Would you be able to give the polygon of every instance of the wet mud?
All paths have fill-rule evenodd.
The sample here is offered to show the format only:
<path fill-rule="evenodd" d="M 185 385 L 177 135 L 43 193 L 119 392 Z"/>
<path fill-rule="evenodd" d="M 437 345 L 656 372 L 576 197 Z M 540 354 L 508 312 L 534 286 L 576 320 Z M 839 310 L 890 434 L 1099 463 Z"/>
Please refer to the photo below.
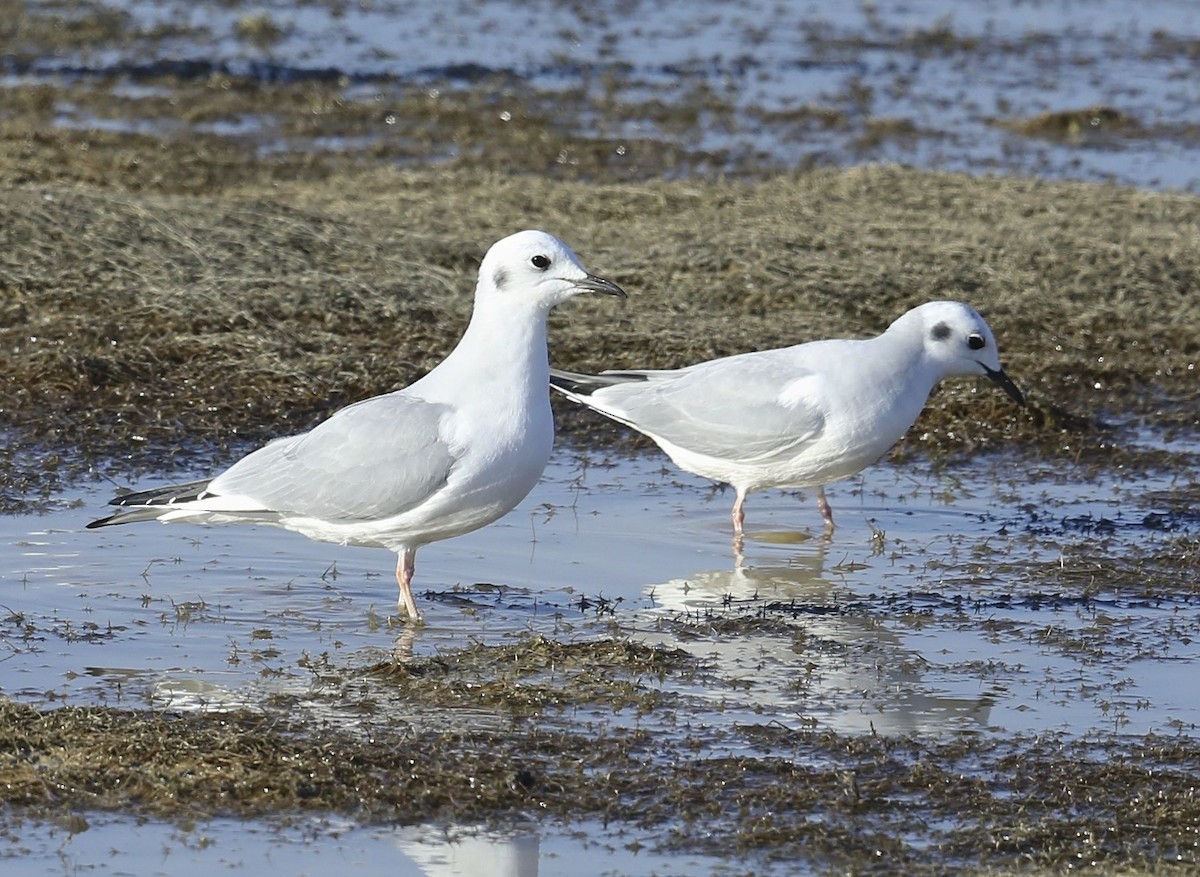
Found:
<path fill-rule="evenodd" d="M 1200 201 L 1193 195 L 1101 184 L 923 171 L 891 165 L 838 168 L 705 144 L 694 132 L 736 116 L 728 97 L 706 87 L 630 102 L 631 85 L 552 90 L 496 67 L 442 68 L 411 84 L 374 73 L 279 65 L 101 63 L 37 73 L 53 53 L 180 37 L 98 4 L 64 12 L 0 0 L 6 83 L 0 138 L 0 512 L 27 515 L 59 505 L 65 487 L 103 477 L 204 472 L 274 435 L 307 428 L 342 405 L 408 384 L 448 353 L 466 323 L 477 262 L 491 241 L 523 227 L 542 227 L 571 243 L 585 263 L 630 291 L 628 306 L 574 302 L 551 319 L 551 361 L 564 368 L 671 367 L 745 350 L 878 332 L 907 308 L 935 297 L 969 300 L 994 327 L 1006 369 L 1031 400 L 1023 411 L 983 382 L 947 382 L 891 459 L 931 461 L 946 475 L 998 454 L 1093 483 L 1155 473 L 1175 482 L 1120 517 L 1063 518 L 1036 504 L 990 511 L 1007 547 L 986 538 L 921 562 L 937 585 L 832 606 L 749 598 L 663 619 L 660 639 L 796 635 L 796 653 L 835 646 L 796 634 L 795 620 L 831 611 L 986 629 L 996 642 L 1036 637 L 1076 659 L 1115 666 L 1195 642 L 1200 561 L 1195 474 L 1200 403 Z M 569 644 L 541 635 L 358 666 L 314 662 L 327 696 L 361 717 L 352 727 L 301 711 L 283 694 L 252 712 L 152 710 L 0 700 L 0 783 L 10 837 L 27 818 L 84 830 L 93 812 L 190 821 L 225 815 L 270 820 L 318 810 L 368 823 L 508 822 L 532 811 L 553 820 L 653 826 L 663 847 L 857 873 L 1197 872 L 1200 748 L 1195 726 L 1149 734 L 1097 733 L 848 734 L 770 719 L 712 724 L 693 690 L 721 694 L 730 681 L 692 651 L 633 638 L 622 608 L 590 607 L 611 625 L 605 637 Z M 1013 109 L 993 124 L 1017 135 L 1086 150 L 1114 138 L 1193 137 L 1108 105 Z M 837 109 L 761 110 L 759 123 L 778 132 L 862 125 L 862 148 L 919 134 L 921 122 L 856 112 L 849 94 Z M 560 440 L 586 451 L 625 453 L 648 445 L 572 406 L 558 407 Z M 102 645 L 106 629 L 47 629 L 9 610 L 0 631 L 11 650 L 36 648 L 44 636 Z M 906 36 L 913 55 L 961 55 L 981 48 L 947 25 Z M 287 33 L 268 17 L 240 21 L 240 39 L 270 47 Z M 594 131 L 578 123 L 597 114 L 640 123 L 655 136 Z M 1143 604 L 1171 609 L 1171 625 L 1111 621 Z M 1017 581 L 1010 596 L 968 597 L 973 582 Z M 443 729 L 415 726 L 403 717 L 422 710 L 450 717 Z M 1156 41 L 1166 60 L 1195 55 L 1194 42 Z M 1019 606 L 1031 624 L 986 620 Z M 1048 558 L 1054 544 L 1071 544 L 1070 558 Z M 1038 621 L 1073 612 L 1080 625 Z"/>

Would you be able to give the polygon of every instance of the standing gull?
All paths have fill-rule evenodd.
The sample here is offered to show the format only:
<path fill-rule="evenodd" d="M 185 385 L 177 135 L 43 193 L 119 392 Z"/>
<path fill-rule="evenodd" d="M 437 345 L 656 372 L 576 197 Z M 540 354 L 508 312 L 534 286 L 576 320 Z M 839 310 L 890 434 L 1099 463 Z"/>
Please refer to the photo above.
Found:
<path fill-rule="evenodd" d="M 878 337 L 859 340 L 823 340 L 789 347 L 726 357 L 675 370 L 608 371 L 592 376 L 551 369 L 551 385 L 572 399 L 650 436 L 680 468 L 735 487 L 736 497 L 732 512 L 736 544 L 741 545 L 746 494 L 771 487 L 817 487 L 819 508 L 828 530 L 834 523 L 823 485 L 856 473 L 881 458 L 915 422 L 934 386 L 946 376 L 983 375 L 995 382 L 1018 404 L 1024 405 L 1023 395 L 1002 369 L 991 329 L 974 309 L 962 303 L 937 300 L 909 310 Z"/>
<path fill-rule="evenodd" d="M 148 520 L 218 523 L 244 522 L 275 525 L 321 541 L 392 549 L 399 554 L 396 573 L 401 604 L 413 621 L 420 618 L 411 590 L 416 550 L 424 544 L 464 534 L 493 522 L 517 505 L 539 480 L 552 449 L 554 428 L 548 393 L 547 317 L 552 308 L 580 293 L 595 292 L 624 297 L 625 291 L 610 281 L 588 273 L 568 246 L 542 231 L 521 231 L 494 244 L 481 263 L 471 320 L 457 347 L 437 367 L 407 388 L 349 405 L 306 433 L 272 441 L 212 479 L 118 496 L 110 502 L 123 510 L 89 524 L 89 528 Z"/>

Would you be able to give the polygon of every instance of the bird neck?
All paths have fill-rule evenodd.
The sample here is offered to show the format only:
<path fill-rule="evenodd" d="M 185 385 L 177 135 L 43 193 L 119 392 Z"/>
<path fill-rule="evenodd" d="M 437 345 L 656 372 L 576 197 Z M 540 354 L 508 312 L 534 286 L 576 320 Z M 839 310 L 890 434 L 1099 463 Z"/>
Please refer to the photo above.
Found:
<path fill-rule="evenodd" d="M 546 314 L 525 312 L 514 309 L 506 302 L 477 301 L 472 317 L 458 345 L 438 369 L 444 379 L 462 383 L 461 390 L 504 397 L 514 393 L 523 396 L 532 390 L 547 390 L 549 381 Z"/>
<path fill-rule="evenodd" d="M 942 376 L 940 367 L 925 356 L 923 346 L 919 344 L 895 343 L 895 339 L 889 339 L 889 333 L 898 330 L 892 329 L 868 343 L 871 349 L 867 353 L 879 376 L 879 388 L 894 407 L 902 409 L 915 420 L 933 389 Z"/>

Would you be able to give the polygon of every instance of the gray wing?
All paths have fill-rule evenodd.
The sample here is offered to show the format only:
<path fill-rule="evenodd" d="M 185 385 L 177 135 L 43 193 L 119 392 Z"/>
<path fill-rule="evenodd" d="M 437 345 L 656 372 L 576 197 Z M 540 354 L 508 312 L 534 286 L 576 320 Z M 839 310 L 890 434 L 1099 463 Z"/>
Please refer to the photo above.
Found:
<path fill-rule="evenodd" d="M 453 409 L 400 392 L 365 400 L 341 410 L 306 434 L 276 440 L 239 461 L 211 482 L 207 495 L 240 495 L 258 502 L 266 509 L 336 521 L 374 520 L 401 513 L 422 503 L 444 486 L 457 457 L 442 437 L 440 423 Z"/>
<path fill-rule="evenodd" d="M 798 369 L 774 351 L 715 360 L 672 372 L 628 372 L 629 381 L 598 389 L 590 397 L 611 415 L 637 429 L 678 446 L 705 455 L 744 462 L 769 460 L 775 457 L 793 455 L 798 448 L 820 436 L 825 420 L 819 395 L 813 392 L 820 379 L 814 372 Z M 804 382 L 804 391 L 789 394 L 787 403 L 781 402 L 781 391 L 793 382 Z"/>

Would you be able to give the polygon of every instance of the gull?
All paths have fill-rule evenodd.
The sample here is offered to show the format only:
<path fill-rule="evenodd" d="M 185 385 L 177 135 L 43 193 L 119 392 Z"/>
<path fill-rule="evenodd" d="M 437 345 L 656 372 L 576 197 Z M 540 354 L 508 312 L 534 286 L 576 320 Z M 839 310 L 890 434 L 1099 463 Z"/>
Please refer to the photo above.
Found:
<path fill-rule="evenodd" d="M 735 487 L 736 496 L 732 512 L 736 548 L 743 540 L 746 495 L 771 487 L 817 487 L 818 504 L 828 532 L 833 529 L 833 518 L 823 485 L 853 475 L 880 459 L 914 423 L 934 386 L 946 376 L 982 375 L 994 381 L 1018 404 L 1025 405 L 1022 393 L 1001 368 L 994 336 L 982 317 L 966 303 L 935 300 L 912 309 L 894 321 L 882 335 L 868 339 L 831 339 L 716 359 L 674 370 L 616 370 L 590 375 L 551 369 L 551 385 L 564 395 L 648 436 L 682 469 Z"/>
<path fill-rule="evenodd" d="M 428 374 L 402 390 L 370 398 L 340 410 L 308 432 L 275 440 L 248 455 L 212 479 L 120 495 L 109 502 L 122 510 L 87 525 L 92 528 L 142 521 L 269 524 L 321 541 L 386 548 L 398 553 L 396 574 L 401 605 L 413 621 L 421 620 L 411 590 L 417 548 L 428 543 L 468 533 L 493 522 L 515 507 L 538 482 L 552 450 L 554 427 L 548 388 L 547 318 L 552 308 L 581 293 L 596 292 L 625 298 L 625 292 L 613 282 L 587 272 L 570 248 L 544 231 L 523 231 L 494 243 L 481 263 L 471 320 L 456 348 Z"/>

